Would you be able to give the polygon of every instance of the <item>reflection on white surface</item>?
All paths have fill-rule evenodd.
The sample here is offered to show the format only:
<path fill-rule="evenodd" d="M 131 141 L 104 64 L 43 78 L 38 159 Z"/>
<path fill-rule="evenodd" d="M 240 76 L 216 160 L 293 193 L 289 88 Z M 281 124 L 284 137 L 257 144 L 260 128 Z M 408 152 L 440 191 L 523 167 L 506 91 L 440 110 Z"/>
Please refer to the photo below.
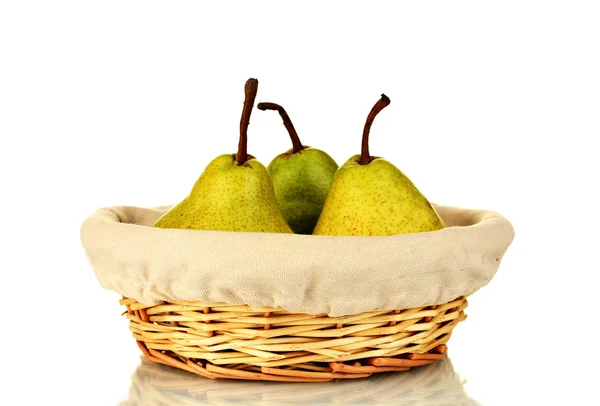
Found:
<path fill-rule="evenodd" d="M 433 364 L 400 373 L 388 373 L 376 374 L 366 379 L 344 380 L 321 383 L 289 383 L 222 380 L 210 380 L 166 366 L 155 364 L 142 357 L 142 362 L 133 374 L 128 399 L 120 403 L 120 406 L 199 405 L 232 405 L 236 404 L 259 405 L 318 405 L 341 404 L 370 405 L 416 405 L 480 406 L 476 402 L 468 398 L 464 389 L 464 382 L 454 370 L 447 354 L 443 359 Z"/>

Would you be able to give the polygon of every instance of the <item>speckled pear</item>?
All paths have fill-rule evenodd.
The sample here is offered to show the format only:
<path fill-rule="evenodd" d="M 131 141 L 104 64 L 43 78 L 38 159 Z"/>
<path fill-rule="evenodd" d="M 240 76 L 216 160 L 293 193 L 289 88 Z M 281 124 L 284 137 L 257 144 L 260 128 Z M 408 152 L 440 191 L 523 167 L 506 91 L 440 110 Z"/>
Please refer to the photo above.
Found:
<path fill-rule="evenodd" d="M 273 183 L 277 201 L 284 217 L 294 232 L 300 234 L 311 234 L 319 217 L 338 165 L 326 152 L 302 144 L 290 118 L 283 107 L 274 103 L 258 103 L 257 108 L 261 110 L 274 110 L 278 111 L 289 134 L 293 144 L 293 148 L 279 155 L 272 160 L 268 167 Z"/>
<path fill-rule="evenodd" d="M 155 223 L 155 227 L 166 228 L 246 232 L 285 233 L 293 232 L 283 217 L 277 203 L 271 179 L 266 167 L 247 153 L 247 130 L 250 116 L 257 90 L 258 83 L 257 79 L 249 79 L 245 87 L 246 95 L 240 128 L 240 138 L 238 154 L 226 154 L 219 156 L 209 163 L 186 198 L 167 212 Z"/>
<path fill-rule="evenodd" d="M 368 137 L 371 125 L 376 115 L 391 102 L 388 97 L 382 94 L 382 97 L 372 109 L 367 120 L 363 134 L 362 154 L 352 157 L 340 167 L 336 174 L 313 234 L 318 235 L 353 236 L 386 236 L 400 234 L 434 231 L 444 228 L 444 223 L 425 196 L 420 192 L 410 179 L 395 166 L 387 160 L 369 155 L 368 144 Z"/>

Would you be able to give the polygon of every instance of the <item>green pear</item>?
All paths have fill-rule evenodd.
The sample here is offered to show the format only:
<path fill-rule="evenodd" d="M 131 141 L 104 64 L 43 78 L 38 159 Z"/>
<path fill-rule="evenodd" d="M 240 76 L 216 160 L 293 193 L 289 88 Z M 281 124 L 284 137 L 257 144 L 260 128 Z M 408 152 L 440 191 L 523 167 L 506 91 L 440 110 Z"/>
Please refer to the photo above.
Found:
<path fill-rule="evenodd" d="M 237 154 L 226 154 L 219 156 L 209 163 L 186 198 L 172 208 L 155 223 L 155 227 L 166 228 L 247 232 L 284 233 L 293 233 L 282 215 L 276 200 L 272 182 L 267 168 L 247 152 L 247 131 L 250 117 L 259 84 L 256 79 L 248 79 L 245 88 L 245 99 L 240 128 L 240 140 Z"/>
<path fill-rule="evenodd" d="M 338 167 L 337 163 L 326 152 L 302 144 L 290 118 L 282 106 L 272 103 L 258 103 L 257 108 L 261 110 L 274 110 L 278 111 L 289 134 L 293 144 L 293 148 L 275 157 L 267 167 L 273 181 L 276 199 L 284 217 L 294 232 L 298 234 L 311 234 L 317 222 L 327 195 Z"/>
<path fill-rule="evenodd" d="M 382 236 L 433 231 L 444 228 L 444 224 L 430 203 L 407 176 L 391 163 L 385 159 L 369 156 L 368 139 L 372 123 L 377 114 L 390 103 L 389 97 L 383 95 L 375 105 L 368 116 L 363 133 L 362 153 L 352 157 L 340 167 L 335 176 L 313 235 L 358 236 Z"/>

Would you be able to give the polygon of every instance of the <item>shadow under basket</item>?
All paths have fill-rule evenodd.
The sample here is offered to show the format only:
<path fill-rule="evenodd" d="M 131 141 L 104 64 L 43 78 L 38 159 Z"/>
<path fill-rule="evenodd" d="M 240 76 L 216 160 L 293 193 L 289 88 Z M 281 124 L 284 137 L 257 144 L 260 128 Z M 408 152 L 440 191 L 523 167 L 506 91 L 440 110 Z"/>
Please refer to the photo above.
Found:
<path fill-rule="evenodd" d="M 468 303 L 464 296 L 445 304 L 387 311 L 376 310 L 351 316 L 333 317 L 288 312 L 280 308 L 252 308 L 245 305 L 213 304 L 194 302 L 175 302 L 146 306 L 133 299 L 123 298 L 120 303 L 126 306 L 130 329 L 140 349 L 150 361 L 175 367 L 208 378 L 298 382 L 323 382 L 335 379 L 362 378 L 381 372 L 402 371 L 437 362 L 447 350 L 446 344 L 455 326 L 466 318 L 464 311 Z"/>

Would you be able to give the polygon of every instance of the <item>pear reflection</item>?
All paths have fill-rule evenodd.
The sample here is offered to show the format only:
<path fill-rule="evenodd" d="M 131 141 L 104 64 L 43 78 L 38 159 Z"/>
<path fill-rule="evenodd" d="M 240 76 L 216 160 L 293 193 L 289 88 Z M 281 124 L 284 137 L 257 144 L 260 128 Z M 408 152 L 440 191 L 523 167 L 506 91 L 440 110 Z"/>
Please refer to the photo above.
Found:
<path fill-rule="evenodd" d="M 443 359 L 433 364 L 399 373 L 387 373 L 375 374 L 368 378 L 352 380 L 344 380 L 320 383 L 289 383 L 229 380 L 210 380 L 166 366 L 155 364 L 142 357 L 142 361 L 133 375 L 128 399 L 120 403 L 120 406 L 215 405 L 234 405 L 238 404 L 257 405 L 328 405 L 332 404 L 375 405 L 472 406 L 479 404 L 468 398 L 464 389 L 464 382 L 454 370 L 447 354 Z"/>

